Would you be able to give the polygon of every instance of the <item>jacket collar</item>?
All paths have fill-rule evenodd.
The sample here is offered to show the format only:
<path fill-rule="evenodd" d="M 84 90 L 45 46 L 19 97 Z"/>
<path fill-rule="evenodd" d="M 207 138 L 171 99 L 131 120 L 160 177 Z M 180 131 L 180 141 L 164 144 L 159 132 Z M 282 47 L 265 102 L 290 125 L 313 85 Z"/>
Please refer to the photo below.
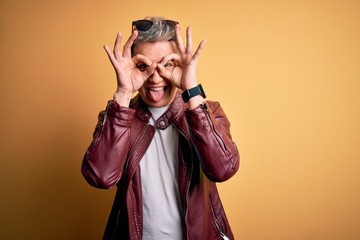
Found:
<path fill-rule="evenodd" d="M 180 93 L 178 92 L 175 97 L 173 101 L 170 105 L 167 111 L 156 121 L 155 126 L 159 129 L 165 129 L 170 125 L 174 123 L 177 127 L 182 126 L 181 128 L 183 129 L 183 120 L 180 118 L 184 118 L 184 114 L 183 114 L 187 106 L 183 101 Z M 151 116 L 152 116 L 146 104 L 142 99 L 140 95 L 138 94 L 132 101 L 132 106 L 130 106 L 136 110 L 136 116 L 143 121 L 147 123 L 148 123 Z"/>

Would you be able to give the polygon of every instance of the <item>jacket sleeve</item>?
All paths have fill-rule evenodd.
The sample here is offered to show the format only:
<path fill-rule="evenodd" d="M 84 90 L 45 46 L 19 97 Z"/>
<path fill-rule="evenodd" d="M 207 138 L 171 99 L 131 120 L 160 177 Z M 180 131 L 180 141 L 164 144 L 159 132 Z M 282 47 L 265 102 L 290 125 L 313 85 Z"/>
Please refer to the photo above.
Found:
<path fill-rule="evenodd" d="M 84 156 L 81 168 L 81 172 L 89 184 L 95 187 L 103 189 L 108 189 L 117 184 L 121 177 L 128 152 L 130 143 L 130 127 L 132 119 L 134 118 L 135 110 L 133 109 L 122 107 L 110 100 L 105 111 L 100 112 L 97 126 L 93 135 L 93 139 Z"/>
<path fill-rule="evenodd" d="M 199 158 L 202 169 L 208 178 L 212 181 L 217 182 L 221 182 L 226 180 L 233 176 L 238 170 L 240 162 L 240 156 L 236 145 L 233 141 L 230 132 L 230 124 L 223 110 L 218 102 L 210 102 L 210 101 L 192 110 L 189 110 L 185 112 L 188 123 L 197 154 Z"/>

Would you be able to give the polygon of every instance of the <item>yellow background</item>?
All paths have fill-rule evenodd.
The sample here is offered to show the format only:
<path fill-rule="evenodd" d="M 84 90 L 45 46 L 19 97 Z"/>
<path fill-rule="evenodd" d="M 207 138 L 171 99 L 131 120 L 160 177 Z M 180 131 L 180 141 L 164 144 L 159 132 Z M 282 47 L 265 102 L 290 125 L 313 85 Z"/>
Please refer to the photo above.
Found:
<path fill-rule="evenodd" d="M 206 0 L 162 1 L 122 1 L 118 0 L 98 1 L 72 0 L 50 1 L 0 0 L 0 96 L 1 102 L 0 135 L 0 239 L 100 239 L 112 204 L 114 190 L 106 191 L 90 188 L 79 173 L 82 157 L 91 139 L 98 112 L 103 109 L 115 90 L 115 75 L 102 46 L 113 42 L 117 32 L 122 30 L 127 38 L 130 32 L 130 21 L 149 15 L 160 15 L 180 21 L 183 33 L 186 26 L 193 26 L 194 43 L 206 38 L 207 44 L 201 56 L 198 68 L 198 79 L 203 85 L 209 99 L 220 101 L 232 124 L 232 134 L 241 152 L 241 166 L 237 175 L 229 181 L 218 185 L 232 228 L 237 239 L 249 240 L 360 239 L 360 25 L 360 1 L 343 0 L 313 1 Z"/>

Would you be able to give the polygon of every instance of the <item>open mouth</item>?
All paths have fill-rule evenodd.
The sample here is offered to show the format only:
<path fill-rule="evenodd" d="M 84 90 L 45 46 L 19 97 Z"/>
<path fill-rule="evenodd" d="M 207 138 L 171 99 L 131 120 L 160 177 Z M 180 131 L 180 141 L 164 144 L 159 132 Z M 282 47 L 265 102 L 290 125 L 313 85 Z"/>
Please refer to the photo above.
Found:
<path fill-rule="evenodd" d="M 163 86 L 161 87 L 148 87 L 148 91 L 152 91 L 157 92 L 162 91 L 166 91 L 167 87 L 168 86 Z"/>
<path fill-rule="evenodd" d="M 148 92 L 149 99 L 154 102 L 157 102 L 161 100 L 165 96 L 165 92 L 168 88 L 167 86 L 164 86 L 160 87 L 149 87 L 147 88 Z"/>

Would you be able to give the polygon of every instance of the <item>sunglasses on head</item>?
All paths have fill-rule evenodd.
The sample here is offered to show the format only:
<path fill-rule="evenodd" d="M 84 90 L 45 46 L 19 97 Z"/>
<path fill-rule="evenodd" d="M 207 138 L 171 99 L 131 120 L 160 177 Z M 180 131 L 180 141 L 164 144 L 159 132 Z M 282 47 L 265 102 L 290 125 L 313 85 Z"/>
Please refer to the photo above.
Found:
<path fill-rule="evenodd" d="M 167 25 L 173 30 L 176 24 L 179 24 L 179 22 L 171 20 L 161 20 L 157 22 L 154 22 L 150 20 L 138 20 L 132 22 L 132 26 L 133 30 L 137 30 L 143 32 L 149 31 L 152 27 L 154 24 L 158 24 L 161 23 Z"/>

